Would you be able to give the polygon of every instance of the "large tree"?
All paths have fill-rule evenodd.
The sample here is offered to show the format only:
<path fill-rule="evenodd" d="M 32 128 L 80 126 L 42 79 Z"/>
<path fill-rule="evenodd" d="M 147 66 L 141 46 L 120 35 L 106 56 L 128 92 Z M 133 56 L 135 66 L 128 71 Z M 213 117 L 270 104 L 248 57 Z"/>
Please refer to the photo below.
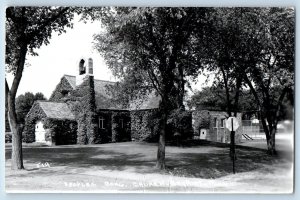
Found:
<path fill-rule="evenodd" d="M 13 80 L 10 88 L 6 79 L 5 82 L 5 89 L 8 111 L 8 116 L 12 133 L 12 169 L 23 169 L 22 145 L 21 138 L 21 131 L 18 124 L 15 106 L 15 100 L 17 92 L 22 76 L 27 54 L 28 55 L 38 55 L 34 50 L 39 48 L 43 44 L 48 44 L 52 34 L 54 31 L 60 33 L 65 32 L 65 27 L 72 27 L 70 22 L 73 18 L 73 13 L 71 9 L 67 7 L 8 7 L 6 10 L 6 55 L 5 59 L 6 63 L 6 71 L 13 74 Z"/>
<path fill-rule="evenodd" d="M 179 108 L 184 109 L 183 102 L 186 81 L 186 77 L 195 75 L 201 64 L 200 60 L 194 52 L 193 45 L 194 39 L 193 35 L 195 31 L 203 28 L 205 20 L 207 9 L 202 8 L 125 8 L 116 7 L 107 9 L 102 19 L 106 31 L 96 36 L 96 47 L 105 58 L 108 65 L 121 80 L 126 80 L 130 82 L 127 86 L 131 86 L 138 96 L 145 91 L 154 92 L 162 98 L 159 107 L 161 117 L 159 125 L 160 131 L 157 156 L 157 166 L 160 170 L 165 168 L 165 137 L 167 120 L 171 110 Z"/>
<path fill-rule="evenodd" d="M 268 154 L 276 154 L 275 143 L 275 134 L 277 129 L 277 125 L 280 115 L 280 111 L 283 105 L 285 97 L 289 97 L 290 101 L 293 102 L 295 53 L 295 13 L 293 8 L 268 8 L 260 9 L 251 9 L 252 13 L 247 17 L 250 22 L 246 27 L 248 31 L 244 34 L 251 43 L 246 43 L 252 46 L 251 53 L 248 60 L 248 66 L 242 73 L 244 79 L 254 96 L 259 107 L 262 120 L 262 124 L 266 135 L 268 150 Z"/>
<path fill-rule="evenodd" d="M 225 91 L 223 98 L 226 103 L 226 107 L 229 117 L 233 111 L 236 116 L 238 110 L 239 100 L 243 84 L 243 77 L 240 75 L 246 64 L 245 60 L 247 59 L 248 54 L 248 50 L 252 46 L 245 46 L 244 43 L 243 38 L 240 33 L 243 28 L 244 18 L 241 17 L 241 14 L 245 8 L 215 8 L 209 17 L 210 21 L 210 25 L 206 30 L 206 34 L 199 33 L 195 46 L 201 54 L 203 59 L 202 59 L 205 66 L 205 70 L 214 74 L 213 86 Z"/>
<path fill-rule="evenodd" d="M 205 41 L 198 40 L 206 47 L 203 53 L 209 70 L 217 72 L 217 83 L 221 83 L 225 87 L 226 91 L 227 103 L 228 111 L 236 110 L 241 88 L 246 87 L 250 90 L 255 98 L 256 104 L 259 110 L 264 130 L 267 140 L 268 152 L 272 154 L 276 153 L 275 146 L 275 135 L 281 107 L 284 99 L 288 93 L 291 100 L 294 82 L 294 8 L 215 8 L 215 14 L 212 18 L 214 22 L 211 28 L 211 33 Z M 234 104 L 230 102 L 230 91 L 235 90 Z"/>

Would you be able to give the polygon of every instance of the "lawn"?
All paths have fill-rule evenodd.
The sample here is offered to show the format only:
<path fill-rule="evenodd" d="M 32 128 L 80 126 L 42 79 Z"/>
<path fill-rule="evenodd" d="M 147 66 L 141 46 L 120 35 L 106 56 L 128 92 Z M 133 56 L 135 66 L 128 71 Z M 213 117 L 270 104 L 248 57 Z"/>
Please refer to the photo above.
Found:
<path fill-rule="evenodd" d="M 25 170 L 15 172 L 10 170 L 10 162 L 11 146 L 6 144 L 6 192 L 13 192 L 61 192 L 133 192 L 203 192 L 208 193 L 212 192 L 265 193 L 283 193 L 292 192 L 293 185 L 292 162 L 291 158 L 279 153 L 276 158 L 266 155 L 265 150 L 241 146 L 237 148 L 236 174 L 232 174 L 232 163 L 228 155 L 229 151 L 228 146 L 203 142 L 199 142 L 193 145 L 173 146 L 166 146 L 166 159 L 167 169 L 162 172 L 155 169 L 157 145 L 148 143 L 130 142 L 124 143 L 115 143 L 83 146 L 77 145 L 71 145 L 48 147 L 43 146 L 25 145 L 23 149 Z"/>

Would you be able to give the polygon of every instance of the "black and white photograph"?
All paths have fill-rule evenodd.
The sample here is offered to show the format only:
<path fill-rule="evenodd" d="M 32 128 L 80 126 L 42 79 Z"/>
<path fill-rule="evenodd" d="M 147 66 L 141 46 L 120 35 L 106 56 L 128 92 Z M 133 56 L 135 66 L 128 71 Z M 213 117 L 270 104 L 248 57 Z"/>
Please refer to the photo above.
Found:
<path fill-rule="evenodd" d="M 5 139 L 5 193 L 131 193 L 272 194 L 290 194 L 294 193 L 295 169 L 295 125 L 295 7 L 133 7 L 107 6 L 103 7 L 53 6 L 8 6 L 5 11 Z"/>

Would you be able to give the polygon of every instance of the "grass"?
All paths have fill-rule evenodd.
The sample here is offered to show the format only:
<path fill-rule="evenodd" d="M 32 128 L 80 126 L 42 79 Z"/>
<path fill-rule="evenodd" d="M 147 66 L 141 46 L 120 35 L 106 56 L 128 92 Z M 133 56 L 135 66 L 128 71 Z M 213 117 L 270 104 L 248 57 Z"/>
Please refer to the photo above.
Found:
<path fill-rule="evenodd" d="M 101 192 L 116 191 L 129 191 L 142 192 L 146 191 L 175 192 L 185 191 L 198 192 L 220 192 L 235 191 L 233 185 L 245 185 L 238 191 L 253 191 L 258 192 L 262 191 L 284 192 L 292 190 L 292 177 L 290 173 L 292 168 L 291 161 L 280 156 L 274 158 L 266 155 L 265 150 L 241 146 L 237 148 L 236 174 L 232 175 L 232 162 L 230 158 L 228 145 L 221 145 L 207 142 L 193 143 L 181 147 L 167 146 L 166 151 L 166 161 L 167 169 L 162 172 L 155 169 L 157 144 L 130 142 L 124 143 L 115 143 L 83 146 L 77 145 L 47 147 L 26 145 L 23 150 L 25 170 L 14 172 L 10 170 L 10 161 L 11 149 L 10 145 L 6 145 L 6 189 L 11 192 L 18 191 L 75 191 L 85 190 Z M 45 163 L 49 163 L 50 167 L 40 167 Z M 278 180 L 277 186 L 271 183 Z M 246 189 L 245 184 L 250 188 Z M 261 187 L 256 185 L 261 183 Z"/>

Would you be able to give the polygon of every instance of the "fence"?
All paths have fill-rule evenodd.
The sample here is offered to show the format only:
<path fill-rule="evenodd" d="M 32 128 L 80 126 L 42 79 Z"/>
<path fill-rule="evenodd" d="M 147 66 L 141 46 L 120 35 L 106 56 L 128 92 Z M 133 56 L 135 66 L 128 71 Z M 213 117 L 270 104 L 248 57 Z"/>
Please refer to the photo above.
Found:
<path fill-rule="evenodd" d="M 265 139 L 265 134 L 263 130 L 263 128 L 260 120 L 259 119 L 258 123 L 253 123 L 252 120 L 242 120 L 242 129 L 243 139 L 250 140 L 261 139 Z"/>

